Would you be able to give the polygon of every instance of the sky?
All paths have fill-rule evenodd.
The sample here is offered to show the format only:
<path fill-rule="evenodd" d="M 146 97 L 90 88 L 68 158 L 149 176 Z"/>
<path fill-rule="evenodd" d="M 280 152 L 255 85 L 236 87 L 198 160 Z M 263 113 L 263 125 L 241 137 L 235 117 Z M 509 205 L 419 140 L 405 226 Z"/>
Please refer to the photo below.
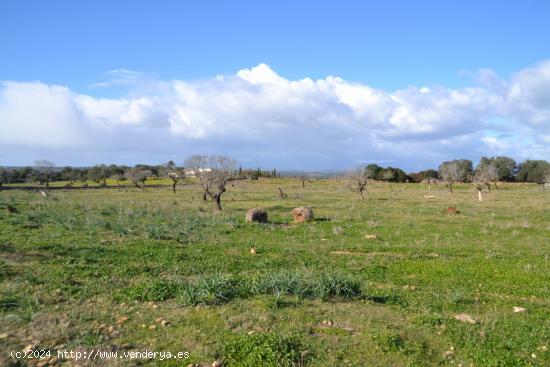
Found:
<path fill-rule="evenodd" d="M 413 171 L 436 167 L 443 161 L 462 157 L 477 162 L 481 156 L 508 155 L 518 160 L 550 158 L 550 1 L 199 1 L 46 1 L 8 0 L 0 2 L 0 165 L 32 165 L 35 160 L 48 159 L 59 165 L 87 166 L 99 163 L 135 164 L 140 163 L 158 164 L 171 160 L 181 164 L 190 154 L 223 154 L 233 157 L 244 167 L 291 169 L 344 169 L 372 162 Z"/>

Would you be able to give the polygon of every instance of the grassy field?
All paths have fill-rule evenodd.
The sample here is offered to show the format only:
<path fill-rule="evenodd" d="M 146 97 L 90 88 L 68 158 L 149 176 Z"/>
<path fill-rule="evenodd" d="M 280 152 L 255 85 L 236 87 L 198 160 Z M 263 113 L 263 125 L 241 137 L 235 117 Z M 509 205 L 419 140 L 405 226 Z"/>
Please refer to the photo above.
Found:
<path fill-rule="evenodd" d="M 312 181 L 303 189 L 299 180 L 289 178 L 244 182 L 231 188 L 222 198 L 223 214 L 211 214 L 211 203 L 202 202 L 199 187 L 185 184 L 174 195 L 169 188 L 54 191 L 46 198 L 34 192 L 0 191 L 0 365 L 26 365 L 30 361 L 11 359 L 10 350 L 37 349 L 87 351 L 93 350 L 190 352 L 189 359 L 141 360 L 113 359 L 78 361 L 83 365 L 156 365 L 163 366 L 210 365 L 217 359 L 229 366 L 420 366 L 443 365 L 466 366 L 549 366 L 550 358 L 550 191 L 541 191 L 536 185 L 508 184 L 485 195 L 485 201 L 479 202 L 471 185 L 458 186 L 454 195 L 437 186 L 429 193 L 425 185 L 374 183 L 363 203 L 337 179 Z M 244 221 L 246 209 L 261 206 L 269 211 L 270 224 L 249 224 Z M 290 210 L 296 206 L 312 206 L 317 220 L 293 225 Z M 52 358 L 49 365 L 74 365 L 78 362 Z M 290 195 L 286 200 L 276 198 L 279 185 Z M 470 315 L 472 323 L 456 320 L 458 314 Z M 446 214 L 448 206 L 456 206 L 459 214 Z M 525 312 L 514 312 L 513 307 L 523 307 Z"/>

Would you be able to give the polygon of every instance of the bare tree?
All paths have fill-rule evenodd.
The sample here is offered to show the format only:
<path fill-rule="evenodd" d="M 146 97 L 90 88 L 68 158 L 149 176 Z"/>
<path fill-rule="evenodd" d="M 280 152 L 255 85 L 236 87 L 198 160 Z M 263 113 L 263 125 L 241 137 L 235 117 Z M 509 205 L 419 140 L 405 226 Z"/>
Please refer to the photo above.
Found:
<path fill-rule="evenodd" d="M 439 174 L 443 180 L 447 182 L 449 189 L 452 194 L 453 191 L 453 183 L 457 182 L 461 182 L 465 180 L 471 171 L 471 161 L 463 160 L 453 160 L 455 161 L 446 162 L 442 163 L 439 167 Z"/>
<path fill-rule="evenodd" d="M 145 188 L 146 186 L 146 181 L 148 177 L 152 175 L 151 171 L 143 168 L 137 167 L 133 167 L 135 168 L 128 169 L 125 173 L 125 177 L 136 187 L 141 188 Z"/>
<path fill-rule="evenodd" d="M 36 160 L 35 163 L 33 179 L 41 184 L 45 184 L 46 188 L 49 189 L 49 184 L 52 179 L 55 165 L 53 162 L 46 160 Z"/>
<path fill-rule="evenodd" d="M 360 193 L 361 200 L 364 200 L 363 192 L 367 190 L 368 179 L 369 173 L 366 167 L 358 167 L 352 170 L 346 172 L 347 184 L 351 191 Z"/>
<path fill-rule="evenodd" d="M 226 190 L 226 185 L 230 182 L 240 178 L 235 175 L 236 167 L 236 163 L 233 159 L 220 155 L 194 155 L 185 160 L 185 166 L 191 170 L 189 173 L 194 175 L 199 181 L 203 189 L 203 199 L 207 196 L 211 198 L 214 204 L 214 211 L 218 212 L 222 210 L 221 203 L 221 196 Z"/>
<path fill-rule="evenodd" d="M 283 190 L 281 187 L 278 187 L 279 194 L 279 198 L 282 199 L 287 198 L 288 196 Z"/>
<path fill-rule="evenodd" d="M 309 178 L 305 175 L 301 175 L 303 176 L 300 176 L 300 180 L 302 184 L 302 187 L 305 188 L 305 185 L 308 180 L 309 182 Z"/>
<path fill-rule="evenodd" d="M 175 163 L 172 161 L 170 161 L 165 164 L 161 170 L 161 174 L 165 177 L 170 178 L 172 181 L 172 190 L 175 195 L 176 191 L 176 186 L 180 180 L 182 180 L 185 176 L 185 172 L 183 168 L 181 168 L 177 167 Z"/>
<path fill-rule="evenodd" d="M 474 183 L 485 185 L 489 191 L 491 187 L 491 182 L 493 182 L 495 189 L 499 189 L 497 183 L 499 178 L 498 167 L 494 160 L 490 160 L 485 158 L 480 161 L 481 162 L 477 165 L 473 179 Z"/>

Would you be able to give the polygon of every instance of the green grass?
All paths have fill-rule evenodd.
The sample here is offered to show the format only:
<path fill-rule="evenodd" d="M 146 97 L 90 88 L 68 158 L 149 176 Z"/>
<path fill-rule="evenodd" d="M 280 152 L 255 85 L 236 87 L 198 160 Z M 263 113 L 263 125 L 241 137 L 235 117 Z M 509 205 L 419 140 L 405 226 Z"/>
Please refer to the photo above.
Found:
<path fill-rule="evenodd" d="M 466 365 L 485 366 L 550 366 L 550 303 L 550 191 L 541 191 L 536 185 L 510 184 L 486 194 L 481 203 L 471 185 L 458 185 L 454 194 L 435 186 L 430 193 L 425 185 L 376 183 L 370 186 L 365 202 L 347 190 L 341 179 L 318 180 L 307 183 L 304 190 L 298 180 L 287 178 L 244 182 L 229 188 L 222 200 L 223 214 L 211 214 L 212 203 L 203 202 L 197 185 L 182 185 L 174 195 L 169 188 L 51 191 L 49 198 L 28 191 L 0 191 L 0 351 L 20 350 L 29 345 L 52 349 L 110 349 L 112 345 L 124 350 L 188 351 L 191 357 L 183 362 L 207 365 L 218 359 L 229 365 L 387 366 Z M 290 210 L 296 206 L 312 206 L 317 220 L 293 225 Z M 268 209 L 269 224 L 248 224 L 244 220 L 246 210 L 255 206 Z M 180 366 L 181 360 L 142 360 L 145 365 Z M 464 324 L 453 317 L 464 312 L 477 321 Z M 0 353 L 0 365 L 15 365 L 7 353 Z M 278 200 L 277 189 L 281 185 L 290 198 Z M 448 206 L 456 206 L 460 214 L 445 214 Z M 525 307 L 527 312 L 513 313 L 513 306 Z M 116 361 L 130 367 L 136 361 Z M 251 246 L 257 249 L 257 255 L 250 255 Z M 159 319 L 170 322 L 163 327 Z"/>

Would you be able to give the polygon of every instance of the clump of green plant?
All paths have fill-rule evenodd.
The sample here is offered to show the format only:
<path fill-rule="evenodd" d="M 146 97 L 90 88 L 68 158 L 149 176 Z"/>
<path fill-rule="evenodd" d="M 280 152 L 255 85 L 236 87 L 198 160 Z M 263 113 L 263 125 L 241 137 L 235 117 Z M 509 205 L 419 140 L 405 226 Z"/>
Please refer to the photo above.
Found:
<path fill-rule="evenodd" d="M 276 333 L 259 333 L 250 335 L 236 335 L 226 339 L 222 348 L 222 353 L 224 361 L 227 366 L 256 367 L 256 366 L 275 367 L 282 367 L 303 365 L 306 361 L 305 345 L 298 336 L 288 336 Z"/>
<path fill-rule="evenodd" d="M 127 297 L 133 300 L 146 301 L 163 301 L 175 297 L 179 288 L 177 283 L 165 280 L 155 280 L 138 284 L 138 285 L 131 287 L 125 291 Z"/>

